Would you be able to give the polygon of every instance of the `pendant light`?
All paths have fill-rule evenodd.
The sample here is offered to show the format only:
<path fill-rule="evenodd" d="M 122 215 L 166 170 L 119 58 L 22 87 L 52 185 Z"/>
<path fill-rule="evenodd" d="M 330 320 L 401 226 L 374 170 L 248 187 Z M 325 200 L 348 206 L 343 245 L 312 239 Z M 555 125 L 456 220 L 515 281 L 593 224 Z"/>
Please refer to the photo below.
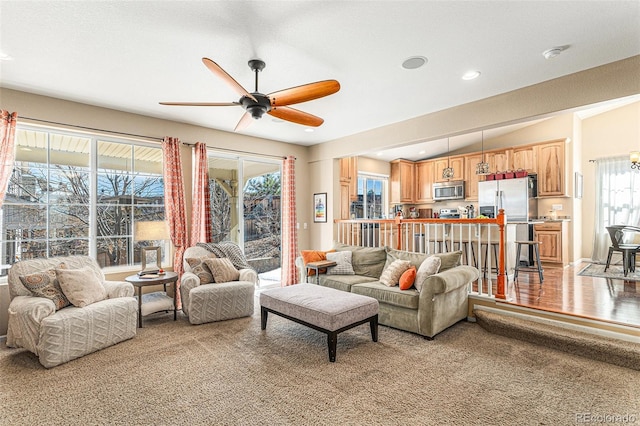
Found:
<path fill-rule="evenodd" d="M 447 162 L 447 167 L 443 169 L 442 175 L 443 179 L 450 179 L 454 177 L 454 170 L 450 165 L 450 159 L 449 152 L 450 154 L 449 145 L 449 137 L 447 140 L 447 151 L 448 155 Z"/>
<path fill-rule="evenodd" d="M 484 134 L 482 130 L 482 153 L 481 162 L 477 163 L 476 168 L 476 174 L 479 175 L 485 175 L 489 174 L 489 165 L 488 163 L 483 160 L 485 160 L 484 153 Z"/>

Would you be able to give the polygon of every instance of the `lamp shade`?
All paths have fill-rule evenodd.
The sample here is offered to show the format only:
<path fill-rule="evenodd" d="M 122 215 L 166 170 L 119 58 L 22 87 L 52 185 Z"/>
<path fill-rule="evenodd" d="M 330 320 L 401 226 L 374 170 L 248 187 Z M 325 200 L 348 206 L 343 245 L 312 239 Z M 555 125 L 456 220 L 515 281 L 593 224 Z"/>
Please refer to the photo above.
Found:
<path fill-rule="evenodd" d="M 170 239 L 168 227 L 166 221 L 141 221 L 135 223 L 135 232 L 134 237 L 136 241 L 147 241 L 166 240 Z"/>

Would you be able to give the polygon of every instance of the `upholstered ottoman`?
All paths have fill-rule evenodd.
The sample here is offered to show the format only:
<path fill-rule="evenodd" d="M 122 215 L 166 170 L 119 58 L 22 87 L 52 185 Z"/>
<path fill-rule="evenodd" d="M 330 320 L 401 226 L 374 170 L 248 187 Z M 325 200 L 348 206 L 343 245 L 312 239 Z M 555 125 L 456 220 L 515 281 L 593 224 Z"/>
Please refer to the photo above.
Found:
<path fill-rule="evenodd" d="M 335 362 L 337 339 L 339 333 L 362 324 L 369 322 L 373 341 L 378 342 L 378 301 L 370 297 L 348 293 L 333 289 L 312 284 L 297 284 L 291 286 L 265 290 L 260 293 L 261 317 L 261 329 L 266 330 L 267 317 L 270 312 L 327 334 L 327 342 L 330 362 Z"/>

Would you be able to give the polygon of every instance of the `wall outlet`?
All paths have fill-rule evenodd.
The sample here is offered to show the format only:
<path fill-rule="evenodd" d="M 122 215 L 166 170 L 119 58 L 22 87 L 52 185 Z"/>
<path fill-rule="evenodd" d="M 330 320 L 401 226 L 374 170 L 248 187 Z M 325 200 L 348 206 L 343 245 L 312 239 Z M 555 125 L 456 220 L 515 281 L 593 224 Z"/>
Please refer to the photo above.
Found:
<path fill-rule="evenodd" d="M 296 229 L 300 229 L 300 223 L 296 223 Z"/>
<path fill-rule="evenodd" d="M 305 222 L 303 225 L 303 229 L 307 229 L 308 228 L 308 224 Z"/>
<path fill-rule="evenodd" d="M 561 204 L 552 204 L 552 209 L 556 211 L 560 211 L 563 210 L 563 205 Z"/>

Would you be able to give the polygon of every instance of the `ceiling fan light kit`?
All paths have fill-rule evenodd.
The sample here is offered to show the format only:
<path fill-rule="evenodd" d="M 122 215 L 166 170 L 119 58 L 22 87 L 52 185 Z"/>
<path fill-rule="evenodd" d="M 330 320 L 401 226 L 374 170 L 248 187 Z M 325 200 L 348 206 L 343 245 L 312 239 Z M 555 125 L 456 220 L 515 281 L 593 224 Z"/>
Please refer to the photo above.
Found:
<path fill-rule="evenodd" d="M 258 89 L 258 73 L 266 67 L 265 62 L 259 59 L 248 60 L 248 65 L 255 74 L 255 91 L 250 93 L 216 63 L 208 58 L 202 58 L 204 65 L 214 74 L 221 78 L 237 93 L 241 96 L 238 102 L 217 103 L 213 102 L 159 102 L 163 105 L 178 106 L 240 106 L 245 109 L 245 113 L 235 127 L 234 131 L 239 131 L 247 127 L 251 123 L 250 119 L 259 119 L 266 113 L 278 119 L 300 124 L 305 126 L 318 127 L 325 121 L 321 118 L 288 106 L 290 105 L 305 102 L 334 94 L 340 90 L 340 83 L 335 80 L 325 80 L 294 87 L 267 94 L 260 93 Z"/>
<path fill-rule="evenodd" d="M 489 174 L 489 165 L 488 163 L 483 160 L 485 160 L 484 153 L 484 135 L 482 130 L 482 147 L 481 162 L 477 163 L 476 168 L 476 174 L 479 175 L 485 175 Z"/>

